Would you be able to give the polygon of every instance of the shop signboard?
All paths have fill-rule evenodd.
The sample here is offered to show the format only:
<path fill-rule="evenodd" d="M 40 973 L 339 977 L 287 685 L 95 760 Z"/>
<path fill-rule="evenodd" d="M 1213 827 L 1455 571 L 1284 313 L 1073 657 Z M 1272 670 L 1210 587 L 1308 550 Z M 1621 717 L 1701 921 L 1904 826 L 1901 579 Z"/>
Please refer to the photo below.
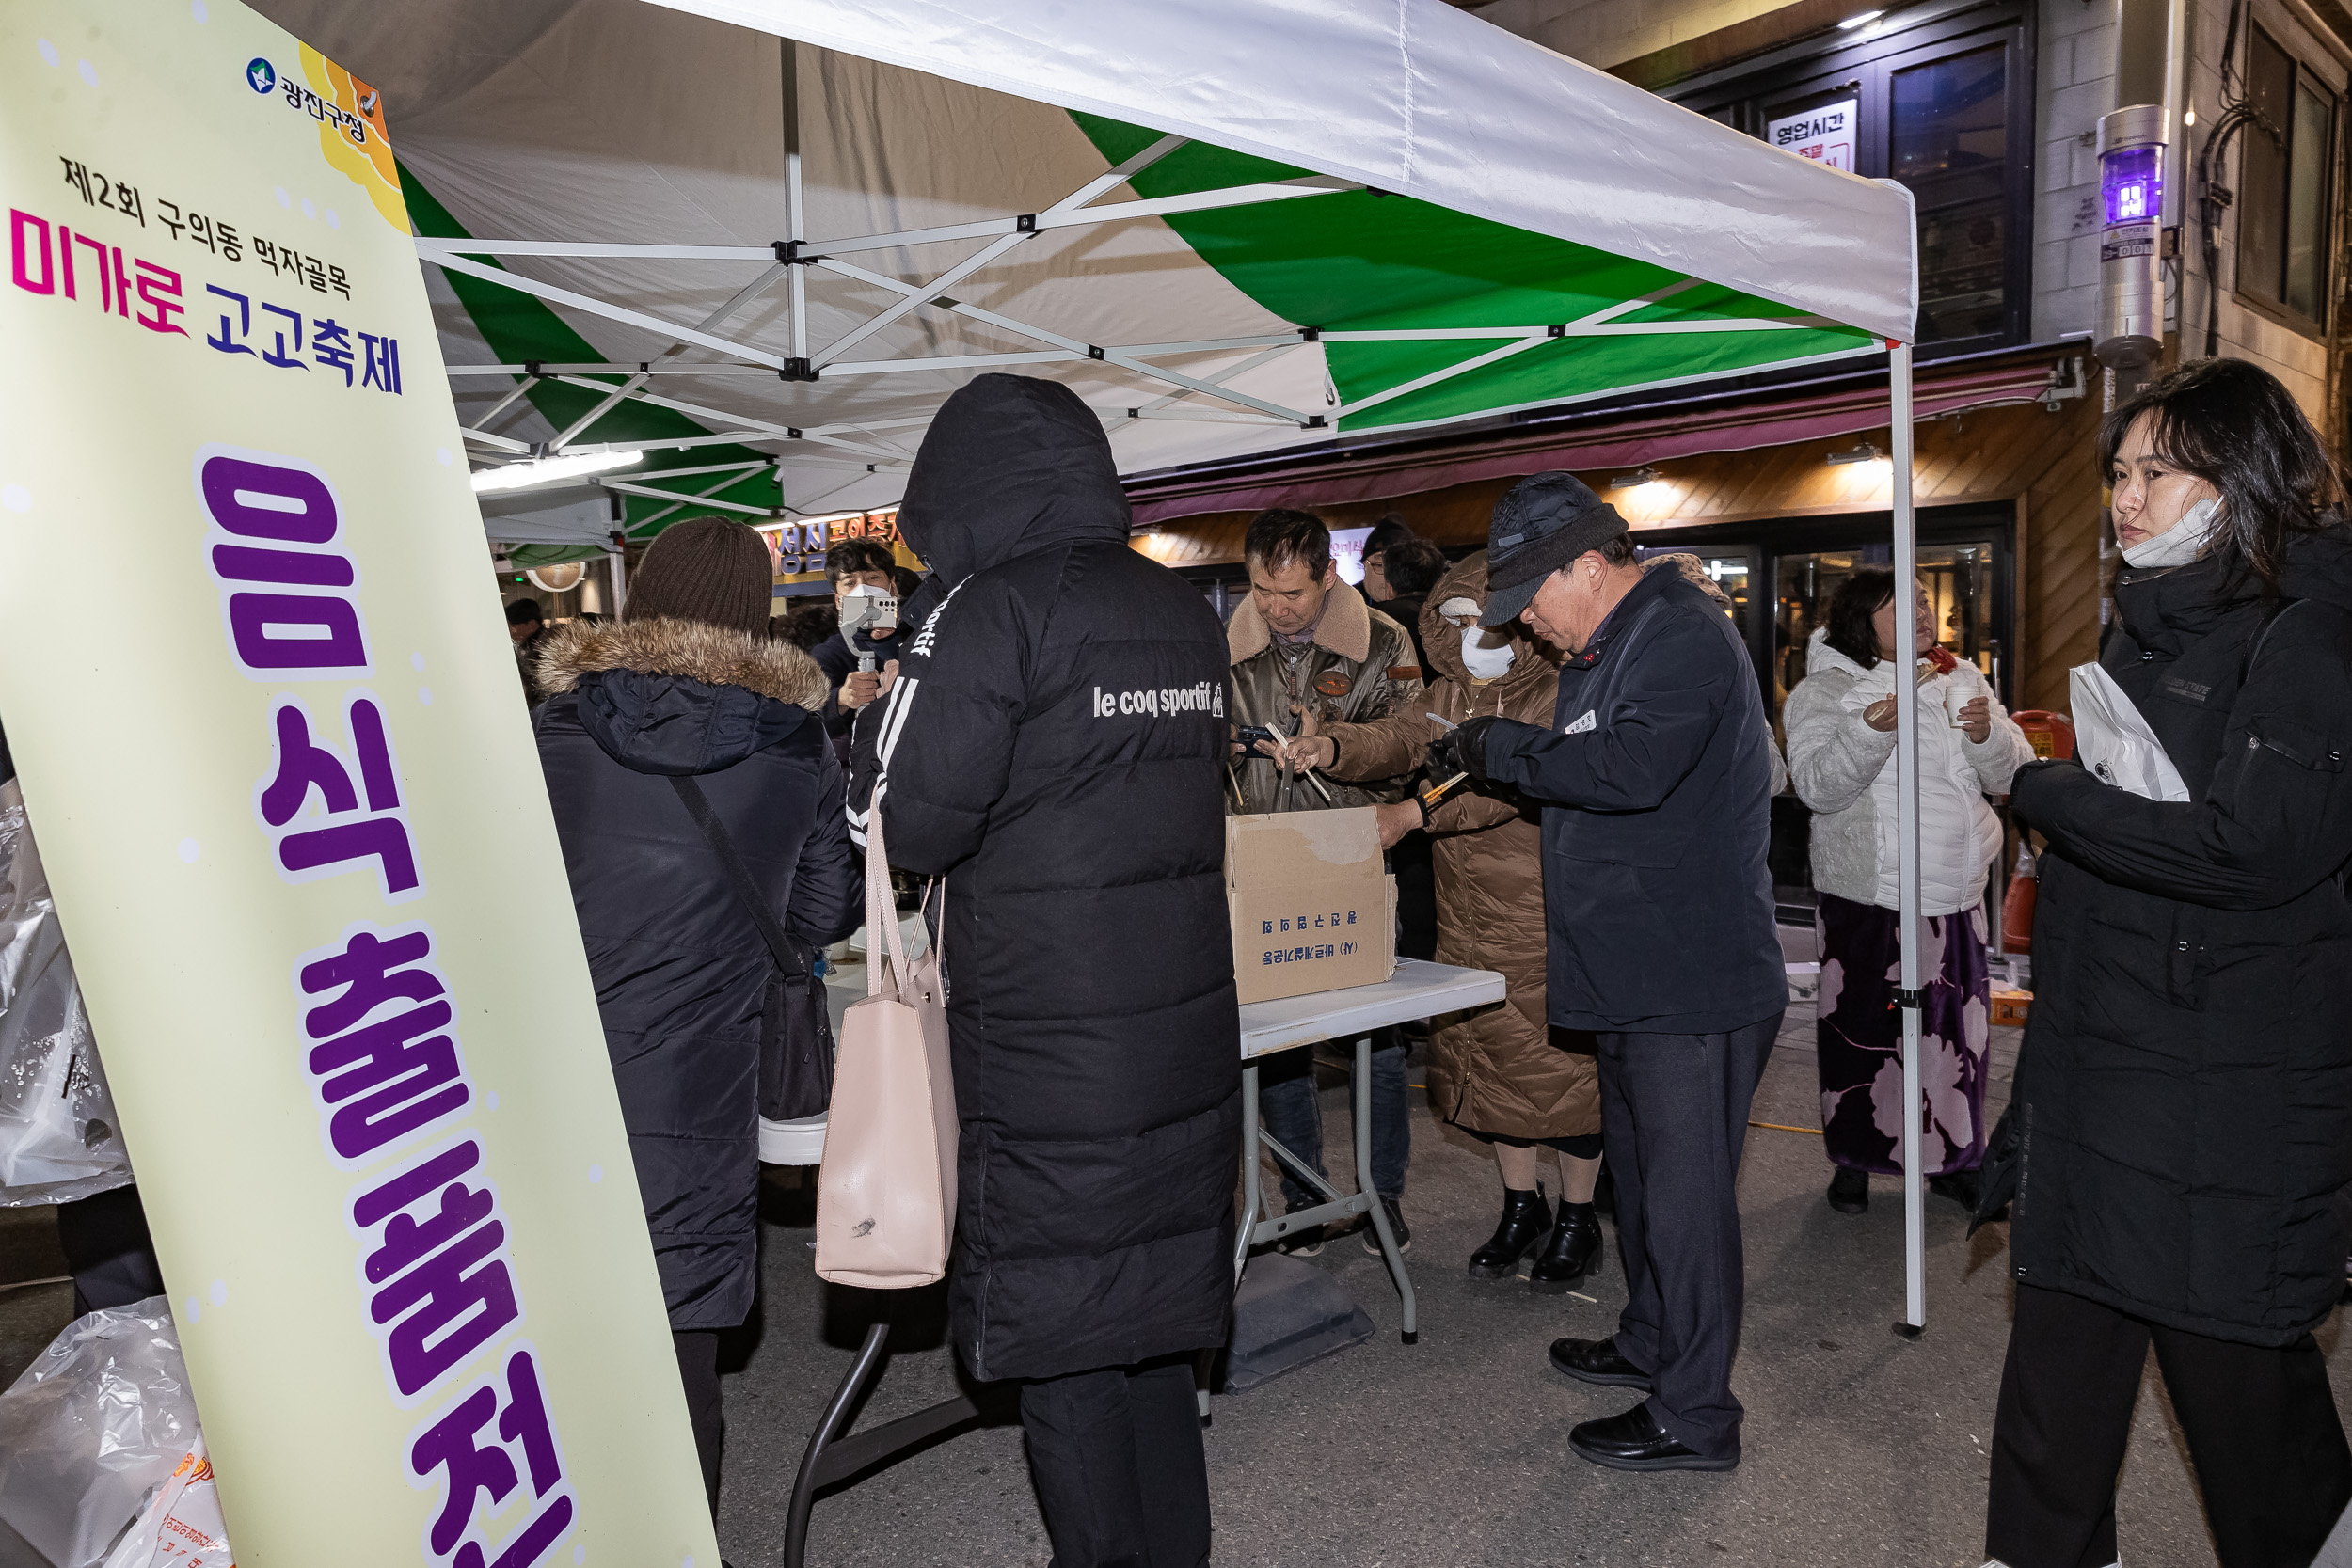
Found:
<path fill-rule="evenodd" d="M 1773 147 L 1850 173 L 1853 170 L 1859 103 L 1858 100 L 1849 99 L 1807 108 L 1802 112 L 1768 120 L 1764 138 Z"/>
<path fill-rule="evenodd" d="M 151 1219 L 237 1560 L 246 1568 L 525 1568 L 543 1563 L 717 1568 L 717 1554 L 598 1017 L 385 127 L 399 107 L 234 0 L 13 0 L 0 11 L 0 187 L 8 264 L 0 314 L 0 707 Z"/>

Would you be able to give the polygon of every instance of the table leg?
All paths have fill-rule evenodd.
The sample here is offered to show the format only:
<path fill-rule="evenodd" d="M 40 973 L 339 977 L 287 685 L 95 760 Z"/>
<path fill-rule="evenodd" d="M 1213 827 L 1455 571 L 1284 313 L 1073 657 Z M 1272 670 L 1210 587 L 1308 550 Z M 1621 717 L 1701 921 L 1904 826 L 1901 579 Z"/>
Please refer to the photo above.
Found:
<path fill-rule="evenodd" d="M 1233 1273 L 1236 1286 L 1241 1278 L 1262 1207 L 1262 1179 L 1260 1170 L 1259 1071 L 1256 1062 L 1250 1062 L 1244 1065 L 1242 1079 L 1242 1175 L 1243 1196 L 1242 1210 L 1237 1226 L 1233 1259 Z"/>
<path fill-rule="evenodd" d="M 1387 1215 L 1385 1205 L 1378 1200 L 1372 1166 L 1372 1040 L 1368 1035 L 1356 1041 L 1353 1092 L 1354 1105 L 1354 1139 L 1359 1192 L 1372 1197 L 1368 1212 L 1384 1259 L 1402 1298 L 1402 1341 L 1408 1345 L 1417 1343 L 1417 1322 L 1415 1294 Z"/>

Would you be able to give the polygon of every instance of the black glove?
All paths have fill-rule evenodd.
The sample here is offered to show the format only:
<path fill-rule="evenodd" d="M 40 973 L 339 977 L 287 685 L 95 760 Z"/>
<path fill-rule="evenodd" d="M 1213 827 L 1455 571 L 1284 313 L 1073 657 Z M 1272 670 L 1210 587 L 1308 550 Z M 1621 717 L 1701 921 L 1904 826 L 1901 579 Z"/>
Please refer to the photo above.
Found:
<path fill-rule="evenodd" d="M 1446 732 L 1430 745 L 1427 764 L 1432 784 L 1440 784 L 1465 771 L 1480 785 L 1487 781 L 1486 744 L 1488 731 L 1501 721 L 1498 715 L 1485 715 L 1471 719 Z"/>

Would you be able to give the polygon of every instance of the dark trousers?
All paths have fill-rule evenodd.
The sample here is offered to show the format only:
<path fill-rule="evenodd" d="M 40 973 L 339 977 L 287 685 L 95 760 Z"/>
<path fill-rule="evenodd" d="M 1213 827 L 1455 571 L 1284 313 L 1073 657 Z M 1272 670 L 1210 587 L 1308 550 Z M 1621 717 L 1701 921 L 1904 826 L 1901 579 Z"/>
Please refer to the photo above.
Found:
<path fill-rule="evenodd" d="M 1397 952 L 1400 957 L 1427 960 L 1434 959 L 1438 925 L 1432 841 L 1426 833 L 1418 832 L 1406 834 L 1389 852 L 1389 865 L 1395 879 L 1398 926 Z"/>
<path fill-rule="evenodd" d="M 1196 1400 L 1191 1354 L 1126 1367 L 1104 1369 L 1023 1384 L 1020 1405 L 1030 1466 L 1054 1554 L 1053 1568 L 1198 1568 L 1210 1557 L 1211 1523 L 1205 1460 Z"/>
<path fill-rule="evenodd" d="M 1401 1200 L 1410 1152 L 1407 1048 L 1397 1030 L 1391 1026 L 1373 1032 L 1371 1115 L 1372 1168 L 1377 1195 L 1393 1202 Z M 1319 1174 L 1329 1176 L 1323 1160 L 1322 1110 L 1313 1075 L 1313 1048 L 1281 1053 L 1260 1061 L 1262 1118 L 1268 1133 Z M 1297 1209 L 1324 1201 L 1281 1167 L 1281 1187 L 1289 1209 Z"/>
<path fill-rule="evenodd" d="M 719 1336 L 716 1330 L 674 1331 L 673 1338 L 691 1427 L 711 1512 L 715 1520 L 724 1432 L 724 1424 L 717 1362 Z"/>
<path fill-rule="evenodd" d="M 135 1183 L 56 1206 L 59 1243 L 74 1282 L 76 1316 L 96 1310 L 126 1307 L 166 1291 Z"/>
<path fill-rule="evenodd" d="M 1742 1028 L 1722 1034 L 1598 1033 L 1597 1038 L 1606 1161 L 1615 1175 L 1615 1218 L 1629 1294 L 1615 1338 L 1619 1352 L 1652 1377 L 1649 1408 L 1661 1426 L 1693 1451 L 1710 1458 L 1738 1457 L 1742 1407 L 1729 1389 L 1729 1373 L 1738 1350 L 1743 1298 L 1743 1258 L 1735 1184 L 1751 1102 L 1778 1031 L 1779 1014 Z"/>
<path fill-rule="evenodd" d="M 2195 1468 L 2222 1568 L 2307 1568 L 2352 1497 L 2352 1453 L 2335 1408 L 2323 1355 L 2310 1335 L 2284 1348 L 2255 1347 L 2164 1327 L 2066 1291 L 2019 1285 L 1994 1432 L 1986 1551 L 2011 1568 L 2103 1568 L 2118 1560 L 2115 1490 L 2151 1342 Z"/>

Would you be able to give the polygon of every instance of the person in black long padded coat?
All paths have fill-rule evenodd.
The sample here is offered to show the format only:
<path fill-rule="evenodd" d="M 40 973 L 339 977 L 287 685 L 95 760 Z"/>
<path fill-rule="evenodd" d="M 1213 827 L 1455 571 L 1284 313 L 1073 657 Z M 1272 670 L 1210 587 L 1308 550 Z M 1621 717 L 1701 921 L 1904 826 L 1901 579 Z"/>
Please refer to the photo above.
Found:
<path fill-rule="evenodd" d="M 727 873 L 670 780 L 693 777 L 781 925 L 818 949 L 847 936 L 862 916 L 862 884 L 847 840 L 841 767 L 818 717 L 828 682 L 808 654 L 766 636 L 771 576 L 765 546 L 749 527 L 707 515 L 673 525 L 648 549 L 618 623 L 575 624 L 553 632 L 539 669 L 550 699 L 536 711 L 538 743 L 661 1279 L 707 1485 L 715 1510 L 723 1425 L 716 1363 L 718 1332 L 744 1322 L 756 1288 L 757 1069 L 771 956 Z"/>
<path fill-rule="evenodd" d="M 2352 1180 L 2352 534 L 2338 511 L 2342 490 L 2311 424 L 2280 384 L 2250 363 L 2210 359 L 2155 382 L 2119 406 L 2102 427 L 2100 455 L 2126 562 L 2116 581 L 2117 624 L 2099 660 L 2160 739 L 2190 799 L 2164 803 L 2110 785 L 2075 762 L 2027 764 L 2010 785 L 2014 810 L 2046 839 L 2034 937 L 2036 991 L 2010 1113 L 2021 1137 L 2010 1243 L 2017 1302 L 1993 1440 L 1987 1551 L 2011 1568 L 2070 1568 L 2116 1559 L 2115 1484 L 2151 1341 L 2190 1451 L 2224 1568 L 2310 1563 L 2352 1496 L 2352 1461 L 2314 1332 L 2343 1295 L 2346 1239 L 2333 1199 Z"/>
<path fill-rule="evenodd" d="M 880 811 L 894 865 L 947 877 L 942 942 L 961 1131 L 957 1234 L 950 1275 L 951 1334 L 975 1377 L 1020 1380 L 1032 1472 L 1059 1568 L 1116 1562 L 1193 1568 L 1209 1553 L 1209 1506 L 1190 1356 L 1226 1339 L 1240 1124 L 1238 1025 L 1222 873 L 1225 637 L 1197 590 L 1129 547 L 1130 515 L 1099 419 L 1059 383 L 984 373 L 947 400 L 920 447 L 898 519 L 903 536 L 947 591 L 910 641 L 890 699 L 860 716 L 851 803 Z"/>

